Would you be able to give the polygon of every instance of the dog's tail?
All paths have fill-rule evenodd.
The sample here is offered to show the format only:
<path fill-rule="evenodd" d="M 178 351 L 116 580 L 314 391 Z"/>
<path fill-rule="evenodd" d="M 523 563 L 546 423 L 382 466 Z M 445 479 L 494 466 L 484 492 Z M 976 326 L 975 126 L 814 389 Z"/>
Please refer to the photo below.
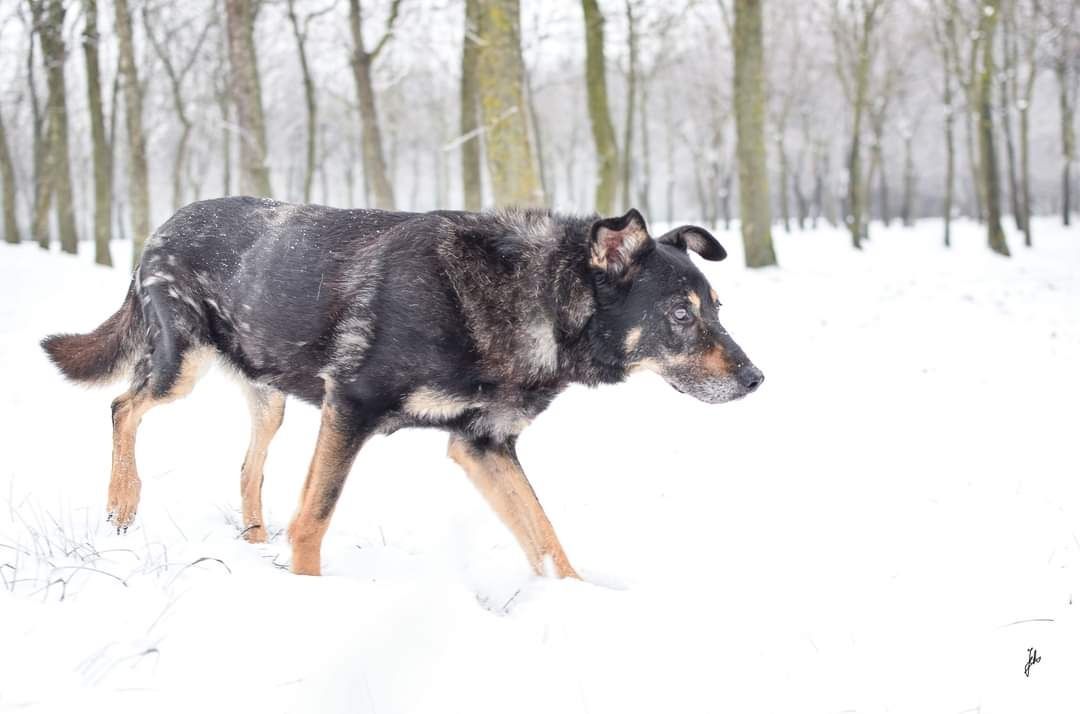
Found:
<path fill-rule="evenodd" d="M 89 384 L 96 383 L 106 383 L 121 376 L 129 365 L 133 356 L 142 315 L 136 303 L 134 280 L 120 309 L 93 331 L 87 334 L 58 334 L 49 336 L 42 340 L 41 345 L 52 361 L 68 379 Z"/>

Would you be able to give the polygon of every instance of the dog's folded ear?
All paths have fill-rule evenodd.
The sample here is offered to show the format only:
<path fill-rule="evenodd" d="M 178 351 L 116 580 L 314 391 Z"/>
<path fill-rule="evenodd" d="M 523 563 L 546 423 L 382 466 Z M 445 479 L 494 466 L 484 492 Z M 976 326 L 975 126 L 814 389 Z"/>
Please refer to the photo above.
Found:
<path fill-rule="evenodd" d="M 723 260 L 727 255 L 726 251 L 713 235 L 706 230 L 697 226 L 685 225 L 671 230 L 658 238 L 657 242 L 672 245 L 683 250 L 691 249 L 707 260 L 714 261 Z"/>
<path fill-rule="evenodd" d="M 653 247 L 653 241 L 649 235 L 644 219 L 636 209 L 630 209 L 624 216 L 600 219 L 594 222 L 590 230 L 590 265 L 618 279 L 626 277 L 635 261 L 644 255 Z"/>

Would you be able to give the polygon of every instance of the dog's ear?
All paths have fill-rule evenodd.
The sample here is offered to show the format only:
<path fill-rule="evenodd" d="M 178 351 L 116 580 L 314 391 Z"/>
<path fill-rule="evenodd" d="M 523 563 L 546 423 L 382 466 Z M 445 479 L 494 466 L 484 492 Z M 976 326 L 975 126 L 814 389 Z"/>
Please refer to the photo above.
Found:
<path fill-rule="evenodd" d="M 683 250 L 691 249 L 707 260 L 716 261 L 723 260 L 727 255 L 726 251 L 713 235 L 706 230 L 696 226 L 686 225 L 674 229 L 661 236 L 656 240 L 660 243 L 670 244 Z"/>
<path fill-rule="evenodd" d="M 624 216 L 600 219 L 592 224 L 590 231 L 590 265 L 617 279 L 621 279 L 627 276 L 635 261 L 644 255 L 654 244 L 648 233 L 644 219 L 636 209 L 630 209 Z"/>

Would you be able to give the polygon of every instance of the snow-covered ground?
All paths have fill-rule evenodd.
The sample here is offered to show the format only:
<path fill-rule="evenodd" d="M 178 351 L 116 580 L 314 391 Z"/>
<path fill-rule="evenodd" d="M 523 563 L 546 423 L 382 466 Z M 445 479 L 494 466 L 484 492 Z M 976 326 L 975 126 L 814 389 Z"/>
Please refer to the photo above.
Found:
<path fill-rule="evenodd" d="M 23 711 L 468 712 L 1080 712 L 1080 619 L 1072 600 L 1080 595 L 1080 235 L 1047 218 L 1036 226 L 1037 248 L 1026 250 L 1014 233 L 1012 260 L 991 256 L 976 225 L 959 224 L 953 251 L 939 248 L 939 223 L 876 231 L 864 254 L 855 254 L 836 230 L 777 237 L 782 269 L 746 272 L 735 234 L 719 235 L 733 256 L 725 263 L 702 265 L 720 294 L 724 324 L 767 375 L 765 386 L 748 400 L 720 407 L 701 404 L 644 375 L 614 388 L 569 390 L 522 436 L 521 459 L 584 583 L 534 578 L 516 544 L 445 454 L 445 436 L 416 430 L 374 440 L 362 451 L 323 547 L 323 578 L 291 576 L 284 534 L 314 444 L 317 410 L 292 402 L 266 464 L 266 512 L 278 535 L 258 548 L 239 539 L 239 468 L 248 439 L 247 411 L 239 391 L 220 372 L 209 375 L 188 399 L 149 413 L 138 436 L 143 496 L 136 525 L 121 537 L 103 519 L 110 453 L 109 403 L 121 387 L 85 391 L 62 381 L 35 344 L 47 332 L 91 330 L 121 303 L 127 275 L 28 246 L 0 248 L 0 709 Z M 1042 658 L 1024 676 L 1030 647 Z"/>

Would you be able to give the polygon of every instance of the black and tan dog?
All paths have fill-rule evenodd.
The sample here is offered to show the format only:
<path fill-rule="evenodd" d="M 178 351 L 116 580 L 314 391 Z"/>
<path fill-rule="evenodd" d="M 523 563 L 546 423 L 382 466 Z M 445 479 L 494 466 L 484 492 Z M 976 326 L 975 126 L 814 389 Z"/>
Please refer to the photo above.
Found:
<path fill-rule="evenodd" d="M 678 390 L 715 404 L 752 392 L 764 379 L 717 321 L 717 297 L 688 257 L 687 248 L 710 260 L 723 260 L 726 251 L 706 230 L 688 225 L 652 239 L 637 210 L 617 218 L 569 217 L 542 210 L 513 210 L 495 213 L 437 212 L 422 214 L 340 209 L 237 197 L 195 203 L 180 210 L 150 238 L 121 308 L 91 334 L 48 336 L 42 346 L 69 379 L 88 383 L 129 376 L 130 388 L 112 403 L 113 457 L 107 509 L 118 529 L 126 530 L 135 516 L 141 488 L 134 461 L 136 429 L 148 409 L 188 395 L 210 359 L 219 359 L 242 377 L 252 416 L 252 436 L 240 476 L 245 537 L 254 542 L 266 540 L 261 500 L 264 459 L 270 442 L 281 423 L 287 394 L 321 406 L 321 428 L 296 515 L 289 528 L 295 573 L 319 574 L 321 541 L 355 455 L 369 436 L 413 425 L 450 431 L 449 451 L 519 541 L 535 572 L 577 577 L 514 454 L 517 436 L 569 383 L 617 383 L 637 367 L 656 371 Z"/>

